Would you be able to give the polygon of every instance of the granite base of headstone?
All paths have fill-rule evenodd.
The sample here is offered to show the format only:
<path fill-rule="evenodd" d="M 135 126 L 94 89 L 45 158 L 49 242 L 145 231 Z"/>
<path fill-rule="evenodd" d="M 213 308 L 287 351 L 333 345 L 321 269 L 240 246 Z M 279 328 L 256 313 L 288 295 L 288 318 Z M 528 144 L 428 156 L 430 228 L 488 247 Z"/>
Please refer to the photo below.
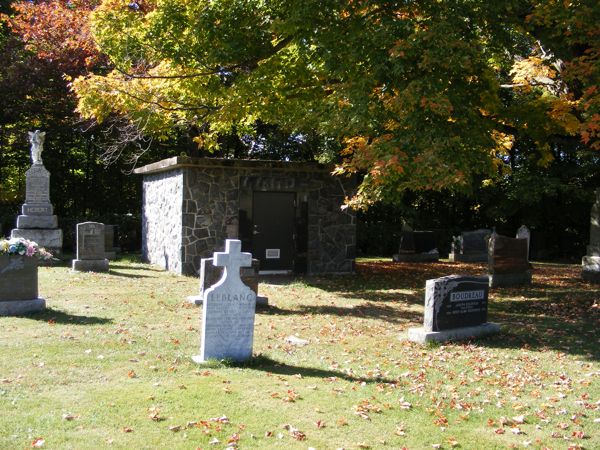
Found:
<path fill-rule="evenodd" d="M 431 341 L 440 342 L 470 339 L 494 334 L 500 331 L 499 325 L 487 321 L 488 301 L 489 288 L 487 276 L 467 276 L 451 275 L 442 278 L 426 280 L 424 324 L 422 328 L 411 328 L 408 332 L 409 340 L 420 343 L 426 343 Z"/>
<path fill-rule="evenodd" d="M 109 261 L 105 257 L 105 247 L 104 224 L 95 222 L 84 222 L 77 225 L 76 229 L 77 251 L 77 257 L 72 262 L 72 270 L 83 272 L 107 272 L 109 269 Z"/>
<path fill-rule="evenodd" d="M 394 262 L 435 262 L 439 260 L 439 254 L 434 231 L 408 231 L 402 231 L 398 253 L 394 254 L 392 258 Z"/>
<path fill-rule="evenodd" d="M 591 209 L 590 218 L 590 243 L 587 247 L 586 255 L 582 259 L 582 277 L 585 281 L 593 283 L 600 283 L 600 189 L 595 190 L 596 200 Z"/>
<path fill-rule="evenodd" d="M 198 295 L 188 296 L 187 301 L 201 307 L 203 303 L 204 292 L 211 286 L 221 279 L 223 272 L 223 268 L 213 265 L 213 258 L 202 258 L 200 262 L 199 278 L 200 282 L 199 291 Z M 251 267 L 244 267 L 240 268 L 240 276 L 243 283 L 249 287 L 256 295 L 256 302 L 257 306 L 264 307 L 268 306 L 268 298 L 264 296 L 259 296 L 258 293 L 259 278 L 260 260 L 253 258 Z"/>
<path fill-rule="evenodd" d="M 240 267 L 250 267 L 252 263 L 252 254 L 241 252 L 241 241 L 232 239 L 226 239 L 225 252 L 214 252 L 213 260 L 215 267 L 224 267 L 223 275 L 217 283 L 204 291 L 201 336 L 200 354 L 192 357 L 195 362 L 202 363 L 212 360 L 230 359 L 236 361 L 244 361 L 252 357 L 256 295 L 250 288 L 243 283 L 240 277 Z"/>
<path fill-rule="evenodd" d="M 487 262 L 488 258 L 487 240 L 491 234 L 491 230 L 485 229 L 474 230 L 476 231 L 462 232 L 460 235 L 453 238 L 452 247 L 449 256 L 449 260 L 452 262 Z"/>
<path fill-rule="evenodd" d="M 11 231 L 11 238 L 22 238 L 33 241 L 53 254 L 55 258 L 62 254 L 63 235 L 62 230 L 58 228 L 57 216 L 53 214 L 53 206 L 50 201 L 49 193 L 50 179 L 50 174 L 41 161 L 34 163 L 26 173 L 26 199 L 21 209 L 21 214 L 16 219 L 16 228 Z"/>
<path fill-rule="evenodd" d="M 511 238 L 493 233 L 489 240 L 489 257 L 488 261 L 489 283 L 489 287 L 506 287 L 531 284 L 532 280 L 532 274 L 531 265 L 528 260 L 528 249 L 529 243 L 528 239 L 522 238 Z"/>
<path fill-rule="evenodd" d="M 13 316 L 38 312 L 44 310 L 46 306 L 45 299 L 40 297 L 38 293 L 38 274 L 37 272 L 38 260 L 30 257 L 10 255 L 0 255 L 0 316 Z"/>

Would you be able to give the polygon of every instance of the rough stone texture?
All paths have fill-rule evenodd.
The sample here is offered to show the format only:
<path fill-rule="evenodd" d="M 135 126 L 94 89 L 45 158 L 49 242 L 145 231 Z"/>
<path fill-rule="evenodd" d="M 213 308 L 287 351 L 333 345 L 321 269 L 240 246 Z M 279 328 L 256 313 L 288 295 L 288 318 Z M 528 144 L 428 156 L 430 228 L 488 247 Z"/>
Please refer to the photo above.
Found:
<path fill-rule="evenodd" d="M 532 270 L 527 270 L 519 273 L 497 273 L 489 275 L 489 285 L 491 288 L 500 287 L 506 287 L 522 285 L 531 284 L 532 282 Z"/>
<path fill-rule="evenodd" d="M 200 354 L 191 358 L 196 362 L 201 363 L 213 359 L 231 359 L 237 361 L 248 360 L 252 355 L 256 294 L 247 286 L 242 283 L 240 276 L 240 267 L 251 267 L 251 253 L 241 252 L 241 240 L 226 240 L 225 252 L 215 252 L 213 257 L 214 263 L 217 267 L 224 267 L 224 275 L 219 282 L 205 291 L 203 301 L 202 330 Z"/>
<path fill-rule="evenodd" d="M 146 260 L 167 270 L 183 274 L 182 257 L 183 253 L 182 238 L 182 219 L 183 173 L 181 168 L 173 171 L 148 175 L 144 177 L 143 185 L 142 250 L 143 256 Z"/>
<path fill-rule="evenodd" d="M 466 340 L 496 334 L 500 332 L 500 325 L 490 322 L 488 322 L 481 325 L 440 331 L 428 331 L 423 328 L 410 328 L 408 331 L 408 337 L 411 341 L 423 344 L 433 341 L 440 342 Z"/>
<path fill-rule="evenodd" d="M 20 215 L 19 215 L 17 218 L 17 228 L 26 228 L 33 229 L 37 228 L 42 229 L 52 229 L 57 228 L 58 225 L 57 216 L 53 215 L 49 216 Z"/>
<path fill-rule="evenodd" d="M 165 160 L 137 169 L 136 173 L 144 175 L 142 246 L 143 255 L 146 260 L 177 273 L 193 275 L 199 274 L 201 259 L 210 257 L 215 250 L 221 250 L 225 239 L 238 236 L 244 218 L 239 213 L 251 207 L 252 193 L 258 191 L 281 192 L 296 192 L 299 203 L 306 204 L 306 249 L 298 252 L 297 256 L 305 259 L 305 271 L 310 274 L 323 273 L 347 273 L 353 271 L 356 243 L 356 225 L 354 212 L 339 209 L 345 197 L 353 194 L 355 179 L 333 178 L 330 174 L 331 168 L 308 163 L 289 163 L 270 161 L 244 161 L 177 157 Z"/>

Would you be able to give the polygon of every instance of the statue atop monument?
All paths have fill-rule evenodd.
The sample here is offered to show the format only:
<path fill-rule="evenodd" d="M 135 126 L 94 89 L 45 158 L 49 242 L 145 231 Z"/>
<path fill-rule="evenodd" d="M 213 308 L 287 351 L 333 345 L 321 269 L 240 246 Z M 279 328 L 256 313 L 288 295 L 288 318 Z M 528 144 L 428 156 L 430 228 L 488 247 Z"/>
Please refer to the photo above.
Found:
<path fill-rule="evenodd" d="M 43 146 L 46 133 L 39 130 L 32 132 L 28 132 L 29 136 L 29 140 L 31 144 L 31 156 L 33 164 L 43 164 L 41 156 L 43 150 Z"/>

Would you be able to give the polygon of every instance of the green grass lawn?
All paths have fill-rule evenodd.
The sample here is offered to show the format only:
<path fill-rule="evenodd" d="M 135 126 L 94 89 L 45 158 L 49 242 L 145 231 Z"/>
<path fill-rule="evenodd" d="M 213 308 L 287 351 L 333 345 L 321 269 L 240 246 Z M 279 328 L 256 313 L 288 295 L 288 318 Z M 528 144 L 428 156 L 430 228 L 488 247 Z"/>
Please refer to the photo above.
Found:
<path fill-rule="evenodd" d="M 253 360 L 243 365 L 220 363 L 199 366 L 190 357 L 199 353 L 200 309 L 185 302 L 186 296 L 198 293 L 198 279 L 170 274 L 148 265 L 125 260 L 112 262 L 109 274 L 73 273 L 66 267 L 40 267 L 40 295 L 46 298 L 48 311 L 26 317 L 0 317 L 0 449 L 24 449 L 37 445 L 47 449 L 170 449 L 249 448 L 348 449 L 371 448 L 409 449 L 600 448 L 600 297 L 598 287 L 582 282 L 576 265 L 535 264 L 532 286 L 491 291 L 489 319 L 503 326 L 501 335 L 468 343 L 422 346 L 404 340 L 408 328 L 422 325 L 424 280 L 454 273 L 483 274 L 484 265 L 440 263 L 414 265 L 366 259 L 358 262 L 356 275 L 265 279 L 258 290 L 269 298 L 270 307 L 257 310 Z M 308 346 L 294 346 L 285 340 L 290 334 L 309 341 Z"/>

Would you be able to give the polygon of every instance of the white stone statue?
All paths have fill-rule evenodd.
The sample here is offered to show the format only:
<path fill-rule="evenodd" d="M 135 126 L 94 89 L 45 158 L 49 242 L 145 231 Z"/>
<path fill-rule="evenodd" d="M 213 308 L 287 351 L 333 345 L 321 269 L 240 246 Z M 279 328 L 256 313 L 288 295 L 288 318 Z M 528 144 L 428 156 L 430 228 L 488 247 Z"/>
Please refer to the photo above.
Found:
<path fill-rule="evenodd" d="M 43 146 L 46 133 L 39 130 L 32 132 L 28 132 L 29 138 L 31 145 L 31 156 L 33 164 L 43 164 L 41 156 L 43 150 Z"/>

